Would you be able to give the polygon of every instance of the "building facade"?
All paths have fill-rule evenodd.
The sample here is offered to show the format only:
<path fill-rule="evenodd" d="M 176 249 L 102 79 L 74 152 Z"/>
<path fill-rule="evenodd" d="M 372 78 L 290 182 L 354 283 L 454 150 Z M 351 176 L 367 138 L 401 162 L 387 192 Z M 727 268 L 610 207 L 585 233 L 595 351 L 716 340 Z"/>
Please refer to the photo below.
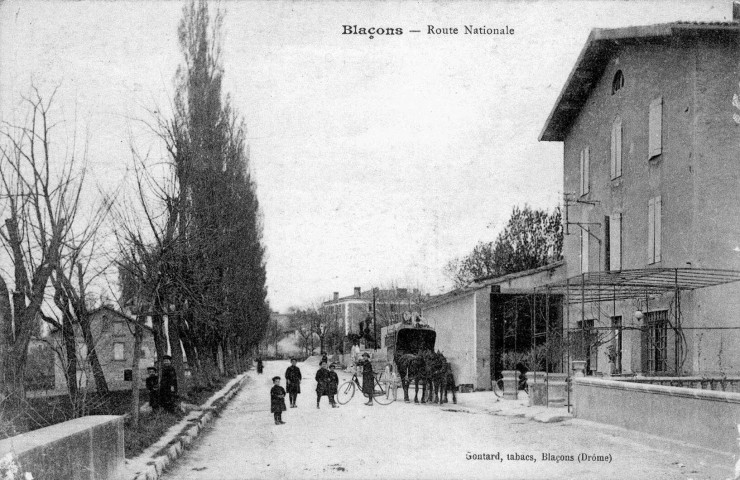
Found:
<path fill-rule="evenodd" d="M 110 307 L 102 307 L 90 312 L 92 337 L 96 340 L 95 349 L 108 386 L 109 390 L 126 390 L 132 388 L 132 364 L 134 351 L 133 318 Z M 67 392 L 66 369 L 66 356 L 61 331 L 54 331 L 42 340 L 54 353 L 54 376 L 53 389 L 46 394 L 63 394 Z M 95 390 L 95 383 L 88 357 L 88 348 L 79 325 L 74 325 L 75 341 L 77 349 L 77 383 L 79 388 L 84 389 Z M 141 345 L 139 365 L 140 375 L 140 388 L 145 388 L 146 368 L 156 364 L 156 350 L 151 329 L 145 326 Z"/>
<path fill-rule="evenodd" d="M 508 316 L 504 313 L 512 310 L 509 306 L 513 301 L 534 299 L 532 291 L 553 282 L 565 280 L 565 268 L 562 261 L 544 267 L 479 281 L 469 286 L 434 297 L 424 304 L 422 315 L 426 323 L 436 330 L 435 350 L 441 351 L 451 363 L 457 384 L 470 386 L 474 390 L 491 390 L 492 381 L 501 370 L 501 355 L 505 352 L 514 350 L 522 352 L 531 348 L 531 337 L 516 339 L 517 329 L 507 328 Z M 552 316 L 561 324 L 561 314 L 553 309 Z M 530 323 L 522 320 L 522 327 L 526 330 Z"/>
<path fill-rule="evenodd" d="M 563 252 L 569 279 L 563 290 L 567 294 L 566 326 L 580 341 L 580 350 L 573 355 L 587 361 L 590 372 L 660 375 L 727 373 L 740 373 L 740 332 L 737 320 L 740 307 L 740 283 L 736 282 L 740 264 L 740 128 L 732 116 L 740 112 L 733 104 L 733 96 L 739 93 L 740 26 L 734 23 L 682 23 L 613 29 L 595 29 L 591 33 L 545 125 L 540 140 L 564 142 L 565 239 Z"/>

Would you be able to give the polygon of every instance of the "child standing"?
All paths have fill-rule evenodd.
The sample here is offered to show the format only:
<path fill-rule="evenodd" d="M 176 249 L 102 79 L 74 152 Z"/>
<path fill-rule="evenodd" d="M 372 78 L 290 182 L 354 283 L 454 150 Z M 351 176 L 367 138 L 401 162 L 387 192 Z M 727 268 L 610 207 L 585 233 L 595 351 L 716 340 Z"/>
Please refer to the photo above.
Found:
<path fill-rule="evenodd" d="M 280 385 L 280 376 L 276 376 L 272 379 L 274 385 L 271 390 L 271 411 L 274 415 L 275 423 L 276 425 L 285 424 L 281 419 L 282 412 L 286 410 L 285 399 L 286 391 Z"/>
<path fill-rule="evenodd" d="M 386 398 L 392 398 L 394 401 L 397 400 L 397 375 L 395 371 L 392 363 L 388 363 L 385 368 L 383 376 L 383 382 L 386 387 Z"/>

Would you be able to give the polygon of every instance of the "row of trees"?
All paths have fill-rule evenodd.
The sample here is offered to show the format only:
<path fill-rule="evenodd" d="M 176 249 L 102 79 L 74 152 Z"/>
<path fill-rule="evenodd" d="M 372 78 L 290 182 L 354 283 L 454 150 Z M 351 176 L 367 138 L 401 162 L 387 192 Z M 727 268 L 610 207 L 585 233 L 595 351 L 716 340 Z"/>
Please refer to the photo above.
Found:
<path fill-rule="evenodd" d="M 221 90 L 223 71 L 220 59 L 221 14 L 211 18 L 205 0 L 186 5 L 177 33 L 184 60 L 177 73 L 172 118 L 156 114 L 154 122 L 147 122 L 163 146 L 164 158 L 149 158 L 132 145 L 134 193 L 109 193 L 93 203 L 85 177 L 86 149 L 56 141 L 51 111 L 54 94 L 46 100 L 36 88 L 25 101 L 29 108 L 28 122 L 22 126 L 3 125 L 0 149 L 0 245 L 0 406 L 6 429 L 23 428 L 24 380 L 28 345 L 41 319 L 63 334 L 62 358 L 73 405 L 78 395 L 76 331 L 82 333 L 97 392 L 104 394 L 109 390 L 95 349 L 98 340 L 90 325 L 90 312 L 102 302 L 92 291 L 107 288 L 136 319 L 132 327 L 134 335 L 133 385 L 138 385 L 139 346 L 145 327 L 152 326 L 158 359 L 169 351 L 181 385 L 185 385 L 183 349 L 195 384 L 206 385 L 226 370 L 240 369 L 265 332 L 270 310 L 266 299 L 264 251 L 260 208 L 250 172 L 244 125 Z"/>
<path fill-rule="evenodd" d="M 540 267 L 562 259 L 563 235 L 561 212 L 558 207 L 552 213 L 542 210 L 536 210 L 526 205 L 522 208 L 514 207 L 507 225 L 494 242 L 479 242 L 470 254 L 451 260 L 445 267 L 445 272 L 458 288 L 468 285 L 478 278 L 496 277 Z"/>

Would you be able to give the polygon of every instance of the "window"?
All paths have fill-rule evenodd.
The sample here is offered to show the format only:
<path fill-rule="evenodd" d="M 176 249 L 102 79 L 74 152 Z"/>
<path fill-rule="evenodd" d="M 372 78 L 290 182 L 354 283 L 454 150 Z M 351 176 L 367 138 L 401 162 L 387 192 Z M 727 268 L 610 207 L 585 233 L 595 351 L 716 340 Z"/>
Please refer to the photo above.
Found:
<path fill-rule="evenodd" d="M 611 134 L 611 179 L 619 178 L 622 174 L 622 122 L 620 117 L 617 117 L 613 124 Z"/>
<path fill-rule="evenodd" d="M 581 228 L 580 246 L 581 266 L 581 273 L 587 273 L 589 270 L 589 233 L 587 229 Z"/>
<path fill-rule="evenodd" d="M 668 311 L 659 311 L 657 312 L 649 312 L 645 315 L 645 319 L 647 328 L 646 334 L 647 358 L 646 366 L 649 373 L 660 372 L 666 372 L 668 369 Z"/>
<path fill-rule="evenodd" d="M 141 354 L 141 358 L 148 358 L 150 355 L 150 351 L 148 347 L 145 346 L 140 348 L 142 349 L 140 350 Z"/>
<path fill-rule="evenodd" d="M 621 70 L 618 70 L 615 74 L 613 79 L 612 86 L 612 95 L 613 95 L 624 86 L 624 78 L 623 74 Z"/>
<path fill-rule="evenodd" d="M 580 154 L 580 194 L 584 195 L 588 193 L 590 189 L 590 180 L 589 175 L 590 165 L 589 154 L 590 150 L 589 147 L 585 147 Z"/>
<path fill-rule="evenodd" d="M 114 343 L 113 347 L 113 359 L 117 361 L 125 360 L 124 354 L 124 350 L 125 344 L 123 343 Z"/>
<path fill-rule="evenodd" d="M 661 154 L 662 152 L 662 96 L 650 102 L 649 113 L 649 140 L 648 151 L 649 149 L 648 159 L 650 159 Z"/>
<path fill-rule="evenodd" d="M 661 245 L 662 227 L 661 223 L 662 211 L 662 201 L 660 196 L 649 199 L 648 210 L 648 263 L 651 264 L 656 263 L 661 261 Z"/>
<path fill-rule="evenodd" d="M 123 322 L 114 322 L 113 325 L 113 335 L 116 336 L 120 336 L 124 335 L 123 324 Z"/>
<path fill-rule="evenodd" d="M 621 270 L 621 241 L 622 215 L 620 212 L 609 216 L 604 217 L 604 223 L 605 227 L 604 231 L 605 245 L 605 262 L 604 266 L 606 271 L 617 271 Z"/>
<path fill-rule="evenodd" d="M 594 327 L 594 319 L 578 321 L 574 339 L 574 354 L 576 359 L 582 360 L 586 360 L 586 372 L 588 373 L 597 369 L 597 366 L 598 336 Z"/>

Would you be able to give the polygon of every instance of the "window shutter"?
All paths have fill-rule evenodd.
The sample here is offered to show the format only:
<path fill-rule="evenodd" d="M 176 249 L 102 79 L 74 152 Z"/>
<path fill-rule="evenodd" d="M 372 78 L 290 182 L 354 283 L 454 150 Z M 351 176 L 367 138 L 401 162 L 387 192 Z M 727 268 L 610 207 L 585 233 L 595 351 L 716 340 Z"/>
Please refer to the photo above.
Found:
<path fill-rule="evenodd" d="M 650 197 L 648 207 L 648 242 L 647 240 L 648 248 L 648 263 L 655 263 L 655 246 L 654 242 L 655 236 L 655 218 L 654 199 Z"/>
<path fill-rule="evenodd" d="M 662 201 L 660 196 L 654 198 L 654 214 L 655 222 L 654 233 L 655 255 L 655 262 L 661 262 L 661 250 L 662 224 L 661 220 L 662 214 Z"/>
<path fill-rule="evenodd" d="M 588 193 L 590 190 L 590 148 L 586 147 L 584 151 L 584 170 L 585 174 L 584 185 L 585 190 L 584 193 Z"/>
<path fill-rule="evenodd" d="M 617 177 L 616 170 L 616 122 L 612 128 L 611 134 L 610 151 L 610 178 L 613 179 Z"/>
<path fill-rule="evenodd" d="M 622 174 L 622 123 L 621 118 L 617 118 L 613 126 L 612 133 L 612 178 L 619 178 Z"/>
<path fill-rule="evenodd" d="M 585 179 L 585 171 L 584 158 L 585 150 L 581 150 L 580 155 L 580 195 L 584 195 L 586 193 L 585 190 L 584 177 Z"/>
<path fill-rule="evenodd" d="M 617 213 L 610 216 L 609 245 L 610 245 L 609 262 L 609 269 L 612 271 L 616 271 L 621 270 L 621 243 L 622 213 Z"/>
<path fill-rule="evenodd" d="M 581 273 L 587 273 L 589 270 L 589 234 L 587 230 L 581 228 Z"/>
<path fill-rule="evenodd" d="M 648 160 L 662 153 L 662 108 L 663 102 L 661 96 L 650 103 L 649 116 L 649 153 Z"/>
<path fill-rule="evenodd" d="M 605 271 L 609 271 L 611 262 L 610 257 L 611 248 L 610 241 L 610 217 L 605 215 L 604 220 L 604 264 L 603 268 Z"/>

